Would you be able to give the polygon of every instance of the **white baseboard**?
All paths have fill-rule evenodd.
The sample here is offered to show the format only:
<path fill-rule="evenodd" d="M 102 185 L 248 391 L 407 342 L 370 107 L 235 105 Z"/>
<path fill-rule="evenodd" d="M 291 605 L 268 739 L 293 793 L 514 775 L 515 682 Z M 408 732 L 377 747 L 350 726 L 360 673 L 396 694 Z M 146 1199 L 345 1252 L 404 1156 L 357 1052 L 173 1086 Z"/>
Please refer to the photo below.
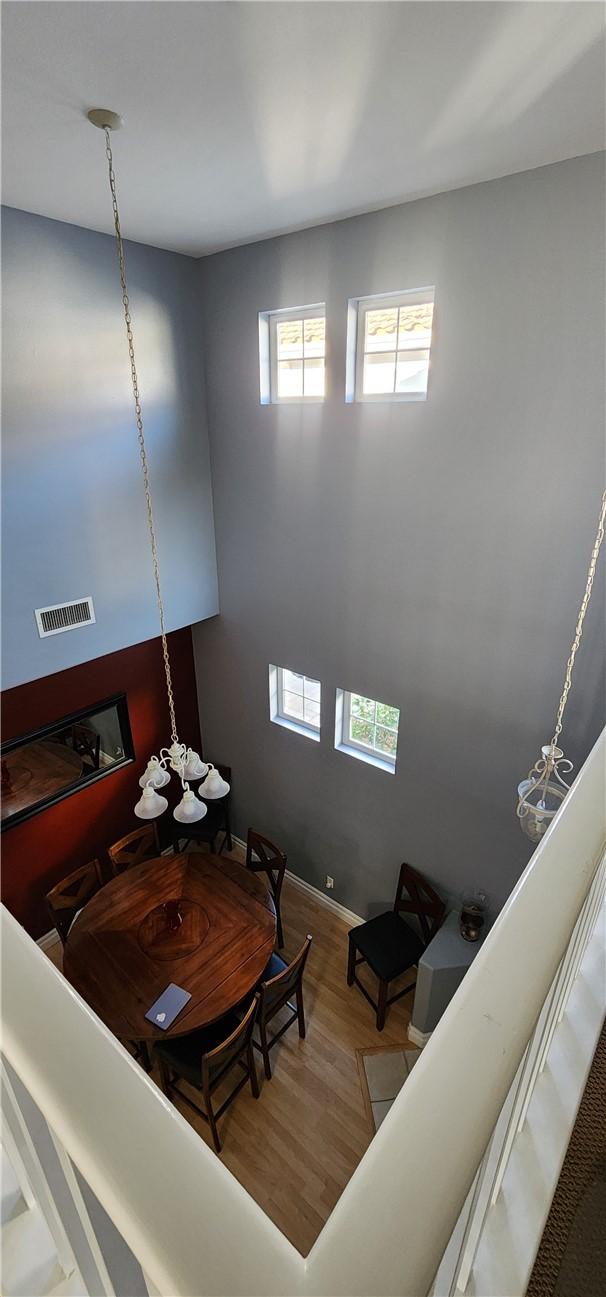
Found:
<path fill-rule="evenodd" d="M 330 910 L 352 926 L 360 926 L 365 920 L 320 890 L 287 869 L 286 876 L 292 883 L 326 908 Z M 232 834 L 232 842 L 246 851 L 246 842 Z"/>
<path fill-rule="evenodd" d="M 38 938 L 36 944 L 44 951 L 46 951 L 56 943 L 60 941 L 59 935 L 56 929 L 52 928 L 49 932 Z"/>
<path fill-rule="evenodd" d="M 433 1032 L 422 1032 L 411 1024 L 409 1024 L 407 1033 L 410 1041 L 418 1047 L 422 1049 L 428 1042 Z"/>

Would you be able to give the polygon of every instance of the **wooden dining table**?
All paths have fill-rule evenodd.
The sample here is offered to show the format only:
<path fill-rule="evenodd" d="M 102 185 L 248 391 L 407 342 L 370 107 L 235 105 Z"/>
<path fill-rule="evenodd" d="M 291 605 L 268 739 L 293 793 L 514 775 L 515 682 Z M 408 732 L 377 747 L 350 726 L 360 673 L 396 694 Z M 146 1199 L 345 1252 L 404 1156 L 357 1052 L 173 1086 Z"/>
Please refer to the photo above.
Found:
<path fill-rule="evenodd" d="M 262 975 L 273 950 L 276 934 L 276 914 L 273 900 L 264 880 L 228 858 L 194 852 L 159 857 L 131 868 L 104 886 L 86 905 L 69 930 L 63 957 L 64 975 L 115 1035 L 127 1040 L 152 1040 L 185 1034 L 215 1022 L 251 994 Z M 145 1014 L 171 982 L 188 991 L 192 997 L 167 1031 L 146 1020 Z"/>

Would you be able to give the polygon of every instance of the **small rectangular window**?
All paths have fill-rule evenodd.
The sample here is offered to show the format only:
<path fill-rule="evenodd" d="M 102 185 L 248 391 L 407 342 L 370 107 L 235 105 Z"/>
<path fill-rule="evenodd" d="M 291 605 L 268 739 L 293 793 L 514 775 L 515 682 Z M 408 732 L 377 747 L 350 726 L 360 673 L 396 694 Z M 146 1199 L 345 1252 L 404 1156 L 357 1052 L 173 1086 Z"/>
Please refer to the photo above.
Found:
<path fill-rule="evenodd" d="M 349 691 L 337 689 L 335 746 L 339 749 L 394 773 L 396 762 L 400 713 L 398 708 Z"/>
<path fill-rule="evenodd" d="M 325 394 L 325 303 L 310 306 L 260 313 L 259 320 L 261 392 L 261 403 L 292 403 L 322 401 Z"/>
<path fill-rule="evenodd" d="M 321 686 L 320 682 L 301 673 L 282 667 L 269 665 L 270 720 L 319 741 L 320 735 L 321 711 Z"/>
<path fill-rule="evenodd" d="M 426 399 L 427 391 L 434 305 L 434 288 L 355 299 L 349 305 L 347 399 L 359 401 L 414 400 Z"/>

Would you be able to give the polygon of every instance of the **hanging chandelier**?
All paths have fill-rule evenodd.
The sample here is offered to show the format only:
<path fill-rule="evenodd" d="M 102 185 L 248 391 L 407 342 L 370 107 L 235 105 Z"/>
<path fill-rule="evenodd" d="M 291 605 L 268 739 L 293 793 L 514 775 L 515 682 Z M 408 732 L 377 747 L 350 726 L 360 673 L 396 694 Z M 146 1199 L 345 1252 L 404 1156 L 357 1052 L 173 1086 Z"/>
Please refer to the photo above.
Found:
<path fill-rule="evenodd" d="M 586 611 L 591 597 L 597 563 L 604 534 L 606 515 L 606 492 L 604 492 L 598 522 L 598 526 L 589 564 L 585 591 L 580 608 L 574 637 L 566 669 L 564 687 L 560 698 L 554 732 L 551 742 L 542 747 L 540 756 L 526 778 L 518 786 L 517 814 L 522 830 L 535 844 L 542 838 L 567 794 L 570 786 L 564 777 L 569 775 L 573 768 L 573 763 L 565 757 L 558 743 L 562 727 L 563 716 L 571 686 L 572 675 L 576 654 L 580 643 Z"/>
<path fill-rule="evenodd" d="M 121 127 L 122 119 L 114 111 L 92 108 L 87 115 L 90 122 L 104 132 L 105 138 L 109 185 L 111 195 L 121 290 L 130 366 L 135 415 L 146 504 L 152 563 L 158 610 L 171 730 L 171 746 L 161 748 L 159 756 L 151 756 L 139 783 L 143 793 L 134 808 L 135 815 L 142 819 L 155 819 L 168 808 L 168 799 L 159 792 L 170 782 L 169 766 L 182 782 L 182 798 L 173 812 L 175 820 L 186 824 L 201 820 L 207 813 L 207 806 L 190 787 L 189 781 L 202 780 L 199 791 L 206 800 L 213 800 L 226 796 L 230 786 L 213 766 L 202 761 L 198 753 L 180 741 L 177 730 L 170 661 L 161 588 L 159 566 L 141 402 L 135 359 L 134 341 L 126 277 L 124 249 L 119 216 L 110 132 Z"/>

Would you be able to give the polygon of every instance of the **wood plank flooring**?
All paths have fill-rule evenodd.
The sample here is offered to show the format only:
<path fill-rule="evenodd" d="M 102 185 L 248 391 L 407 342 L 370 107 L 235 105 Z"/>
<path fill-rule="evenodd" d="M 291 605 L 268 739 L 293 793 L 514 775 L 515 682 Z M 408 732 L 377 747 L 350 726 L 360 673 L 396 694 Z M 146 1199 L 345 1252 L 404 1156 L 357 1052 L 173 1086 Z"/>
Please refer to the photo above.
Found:
<path fill-rule="evenodd" d="M 348 924 L 286 878 L 283 891 L 282 908 L 285 939 L 284 958 L 293 958 L 309 931 L 314 939 L 306 969 L 304 984 L 307 1038 L 300 1041 L 295 1023 L 272 1051 L 273 1080 L 264 1079 L 261 1056 L 256 1052 L 261 1098 L 256 1101 L 246 1087 L 218 1124 L 224 1148 L 220 1158 L 262 1208 L 302 1254 L 306 1256 L 368 1146 L 372 1134 L 359 1079 L 356 1049 L 376 1045 L 400 1044 L 408 1048 L 407 1030 L 413 998 L 412 994 L 390 1008 L 383 1033 L 377 1033 L 372 1010 L 358 989 L 346 985 L 347 938 Z M 180 1102 L 179 1109 L 207 1143 L 211 1142 L 207 1125 Z M 60 967 L 61 949 L 59 943 L 47 953 Z M 374 994 L 371 975 L 368 984 Z"/>

